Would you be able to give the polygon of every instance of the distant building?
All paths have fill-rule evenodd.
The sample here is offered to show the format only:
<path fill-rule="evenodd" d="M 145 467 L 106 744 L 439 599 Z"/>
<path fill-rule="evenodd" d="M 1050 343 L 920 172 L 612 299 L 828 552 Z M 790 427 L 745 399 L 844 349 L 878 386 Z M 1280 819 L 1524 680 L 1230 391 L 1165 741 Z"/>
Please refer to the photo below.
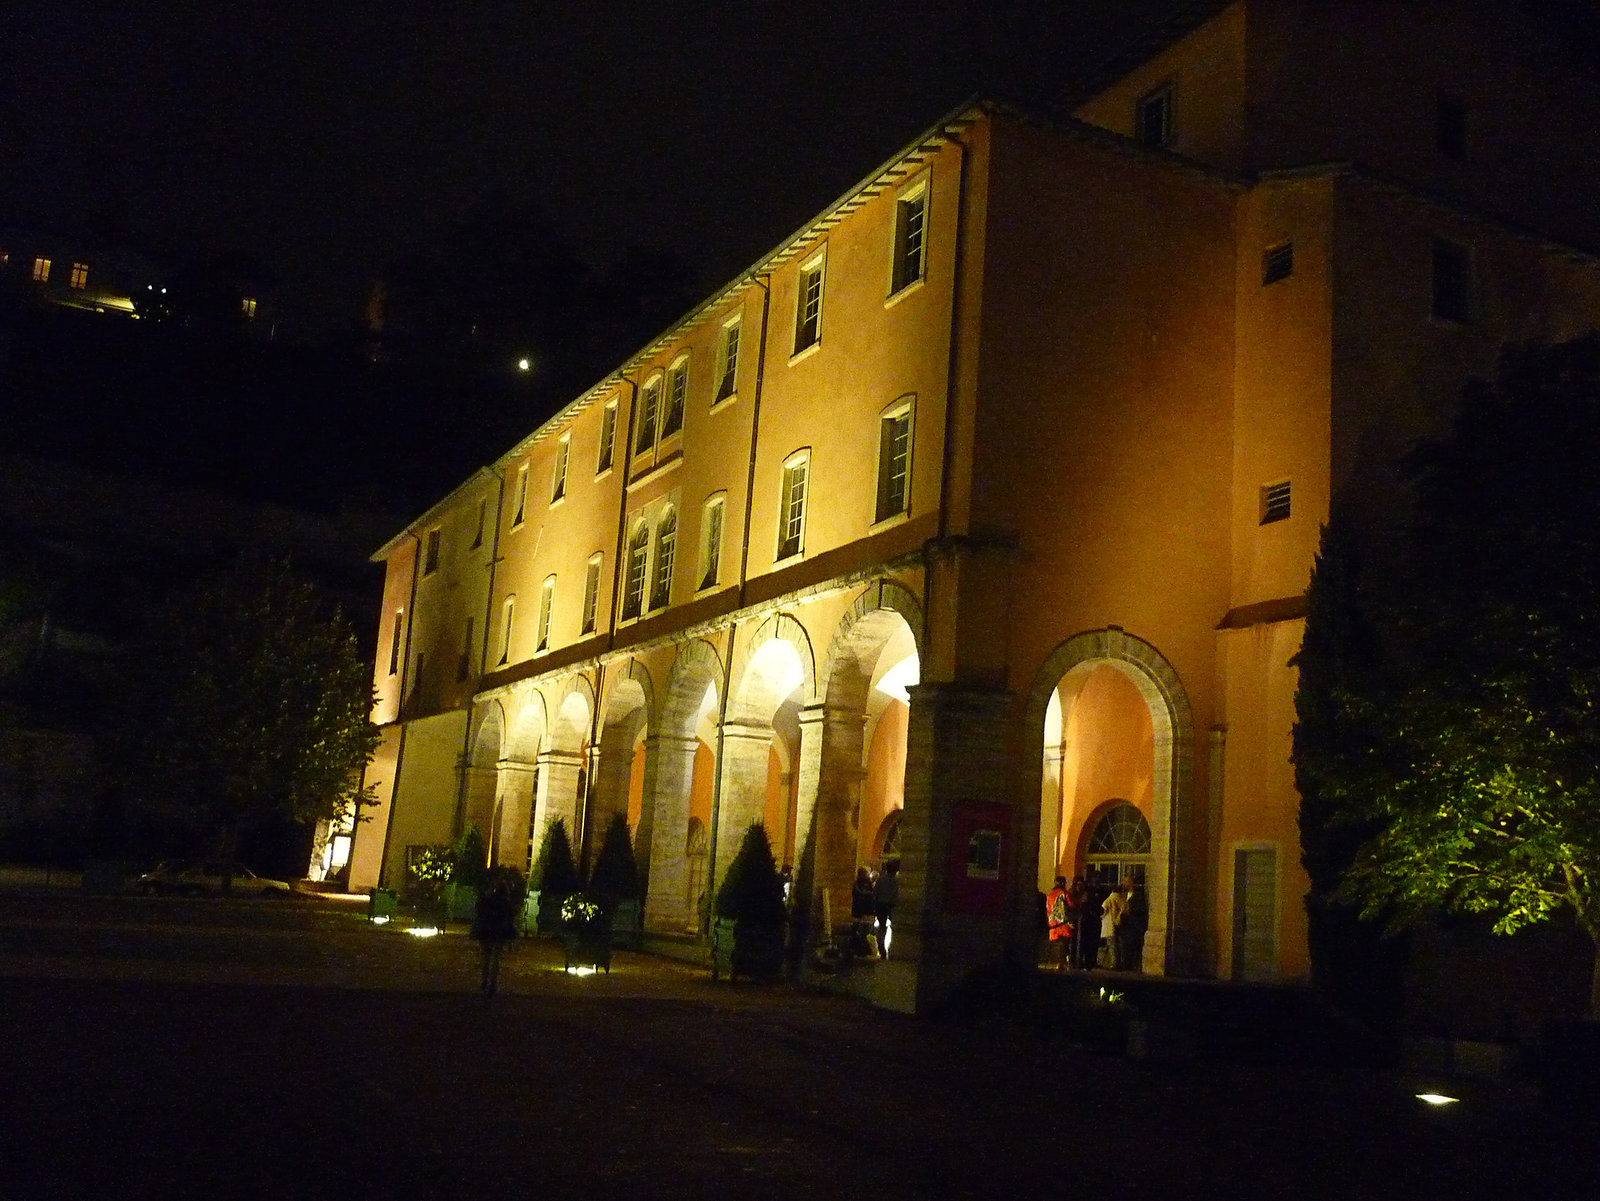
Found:
<path fill-rule="evenodd" d="M 134 251 L 89 246 L 84 241 L 14 226 L 0 228 L 0 276 L 41 303 L 79 310 L 131 317 L 135 316 L 135 297 L 147 290 L 159 286 L 160 268 Z"/>
<path fill-rule="evenodd" d="M 1238 0 L 1164 28 L 1054 120 L 985 102 L 953 113 L 388 542 L 375 680 L 385 742 L 367 777 L 379 800 L 355 829 L 351 883 L 403 885 L 409 848 L 450 841 L 468 822 L 487 832 L 495 860 L 524 868 L 547 820 L 562 817 L 588 860 L 612 813 L 626 814 L 648 873 L 647 930 L 692 936 L 748 822 L 762 820 L 795 878 L 812 941 L 843 920 L 855 867 L 897 857 L 902 866 L 892 957 L 874 970 L 876 1000 L 906 1010 L 932 1003 L 979 963 L 1034 956 L 1039 892 L 1058 874 L 1142 879 L 1149 897 L 1146 971 L 1257 980 L 1303 977 L 1309 969 L 1290 742 L 1304 587 L 1335 490 L 1376 520 L 1402 502 L 1394 461 L 1513 340 L 1568 338 L 1600 324 L 1600 103 L 1539 28 L 1498 6 Z"/>

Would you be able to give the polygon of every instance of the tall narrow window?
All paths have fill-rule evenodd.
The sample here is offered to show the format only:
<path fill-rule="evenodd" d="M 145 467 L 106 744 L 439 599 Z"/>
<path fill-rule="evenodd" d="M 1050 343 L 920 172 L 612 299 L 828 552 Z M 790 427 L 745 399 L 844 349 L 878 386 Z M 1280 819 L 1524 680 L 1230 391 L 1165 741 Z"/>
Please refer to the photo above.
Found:
<path fill-rule="evenodd" d="M 613 464 L 618 407 L 617 401 L 611 400 L 602 412 L 596 475 L 609 470 Z"/>
<path fill-rule="evenodd" d="M 526 503 L 529 468 L 525 463 L 519 470 L 514 497 L 513 514 L 511 523 L 514 528 L 524 523 L 526 515 Z"/>
<path fill-rule="evenodd" d="M 700 548 L 700 564 L 698 589 L 710 588 L 719 582 L 720 561 L 725 511 L 725 497 L 719 494 L 706 502 L 702 514 Z"/>
<path fill-rule="evenodd" d="M 536 652 L 546 651 L 549 647 L 551 622 L 556 579 L 556 575 L 550 575 L 542 582 L 537 637 Z"/>
<path fill-rule="evenodd" d="M 909 500 L 909 476 L 911 463 L 912 411 L 910 405 L 903 405 L 880 417 L 877 497 L 875 521 L 882 521 L 907 511 Z"/>
<path fill-rule="evenodd" d="M 462 646 L 458 661 L 457 676 L 457 681 L 463 681 L 468 678 L 471 668 L 471 659 L 474 642 L 474 621 L 473 617 L 468 617 L 465 626 Z"/>
<path fill-rule="evenodd" d="M 1432 254 L 1432 315 L 1438 319 L 1465 324 L 1471 317 L 1471 280 L 1470 257 L 1467 247 L 1442 239 L 1434 239 Z"/>
<path fill-rule="evenodd" d="M 657 438 L 661 404 L 662 381 L 660 376 L 656 376 L 644 385 L 640 402 L 640 417 L 635 448 L 636 453 L 642 453 L 648 450 L 654 445 Z"/>
<path fill-rule="evenodd" d="M 84 289 L 87 283 L 88 265 L 81 262 L 73 262 L 69 279 L 69 286 L 76 289 Z"/>
<path fill-rule="evenodd" d="M 923 278 L 925 267 L 925 241 L 928 192 L 926 180 L 900 196 L 896 202 L 894 219 L 893 256 L 890 293 L 894 294 Z"/>
<path fill-rule="evenodd" d="M 42 257 L 36 257 L 33 262 L 32 279 L 36 282 L 48 282 L 52 263 L 50 259 Z"/>
<path fill-rule="evenodd" d="M 570 433 L 561 437 L 556 448 L 556 456 L 553 471 L 551 504 L 564 499 L 570 450 Z"/>
<path fill-rule="evenodd" d="M 740 320 L 736 318 L 724 325 L 719 349 L 718 380 L 714 403 L 727 399 L 735 395 L 737 387 L 737 375 L 739 358 Z"/>
<path fill-rule="evenodd" d="M 597 553 L 588 560 L 585 582 L 582 618 L 582 633 L 590 634 L 595 633 L 598 608 L 598 599 L 602 561 L 602 556 Z"/>
<path fill-rule="evenodd" d="M 672 364 L 668 377 L 666 406 L 662 424 L 661 436 L 665 438 L 682 430 L 688 389 L 689 361 L 685 356 Z"/>
<path fill-rule="evenodd" d="M 391 638 L 391 647 L 388 668 L 388 674 L 392 676 L 398 673 L 403 640 L 404 618 L 404 610 L 395 610 Z"/>
<path fill-rule="evenodd" d="M 637 618 L 642 611 L 648 556 L 650 531 L 647 523 L 641 520 L 637 525 L 629 544 L 625 570 L 621 618 L 626 619 Z"/>
<path fill-rule="evenodd" d="M 502 607 L 502 648 L 499 660 L 499 665 L 505 665 L 509 662 L 512 648 L 512 640 L 515 610 L 515 595 L 511 594 L 504 599 Z"/>
<path fill-rule="evenodd" d="M 824 282 L 824 258 L 819 254 L 800 268 L 797 297 L 794 353 L 798 354 L 819 342 Z"/>
<path fill-rule="evenodd" d="M 783 467 L 779 530 L 776 558 L 782 560 L 799 554 L 803 548 L 803 541 L 809 452 L 801 452 L 787 461 Z"/>
<path fill-rule="evenodd" d="M 1171 145 L 1174 130 L 1173 113 L 1173 85 L 1167 84 L 1143 95 L 1137 102 L 1135 112 L 1135 139 L 1142 146 L 1149 148 L 1162 148 Z"/>
<path fill-rule="evenodd" d="M 425 540 L 425 550 L 423 574 L 428 575 L 436 572 L 440 564 L 441 544 L 441 529 L 437 527 L 428 531 Z"/>
<path fill-rule="evenodd" d="M 241 299 L 241 314 L 247 320 L 253 321 L 257 313 L 257 300 L 254 298 L 246 297 Z"/>
<path fill-rule="evenodd" d="M 474 536 L 469 549 L 476 549 L 482 546 L 486 523 L 488 499 L 483 497 L 479 503 Z"/>
<path fill-rule="evenodd" d="M 650 606 L 651 610 L 663 608 L 669 603 L 675 554 L 677 522 L 675 511 L 668 510 L 658 525 L 656 536 L 656 547 L 653 582 L 651 587 Z"/>

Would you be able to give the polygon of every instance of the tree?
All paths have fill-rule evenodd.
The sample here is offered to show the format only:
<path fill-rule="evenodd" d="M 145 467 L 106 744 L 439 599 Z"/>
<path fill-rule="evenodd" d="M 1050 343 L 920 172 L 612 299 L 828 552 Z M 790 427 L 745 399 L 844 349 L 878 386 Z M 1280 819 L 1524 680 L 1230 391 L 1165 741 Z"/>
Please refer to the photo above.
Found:
<path fill-rule="evenodd" d="M 641 877 L 633 851 L 626 817 L 616 813 L 607 828 L 591 874 L 589 890 L 613 908 L 619 901 L 636 899 L 641 894 Z"/>
<path fill-rule="evenodd" d="M 232 861 L 243 829 L 273 818 L 304 824 L 334 819 L 360 803 L 359 774 L 376 749 L 379 733 L 368 717 L 374 700 L 368 672 L 342 614 L 322 603 L 312 587 L 292 577 L 285 566 L 238 568 L 175 590 L 135 647 L 116 732 L 117 757 L 134 795 L 149 805 L 162 805 L 210 829 L 217 855 Z"/>
<path fill-rule="evenodd" d="M 1405 922 L 1442 909 L 1487 915 L 1497 933 L 1508 934 L 1565 910 L 1600 948 L 1600 477 L 1600 336 L 1562 344 L 1507 348 L 1493 382 L 1476 382 L 1465 389 L 1459 414 L 1445 435 L 1419 445 L 1404 465 L 1418 488 L 1408 567 L 1396 583 L 1380 670 L 1334 705 L 1340 721 L 1367 728 L 1364 749 L 1343 754 L 1342 822 L 1376 831 L 1363 841 L 1339 891 L 1368 914 Z M 1597 954 L 1590 1005 L 1600 1015 L 1600 958 Z M 1308 745 L 1297 731 L 1297 755 Z"/>
<path fill-rule="evenodd" d="M 736 920 L 749 926 L 776 929 L 782 928 L 785 917 L 783 886 L 764 825 L 757 822 L 750 825 L 716 895 L 715 912 L 719 918 Z"/>

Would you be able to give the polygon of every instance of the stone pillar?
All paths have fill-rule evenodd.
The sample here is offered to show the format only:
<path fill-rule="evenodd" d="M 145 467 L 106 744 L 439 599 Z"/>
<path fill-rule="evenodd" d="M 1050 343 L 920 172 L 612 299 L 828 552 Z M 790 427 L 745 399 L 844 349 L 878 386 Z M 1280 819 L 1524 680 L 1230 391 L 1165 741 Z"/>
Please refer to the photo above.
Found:
<path fill-rule="evenodd" d="M 464 778 L 463 782 L 464 802 L 461 830 L 475 824 L 487 843 L 494 838 L 494 811 L 497 776 L 494 767 L 469 766 L 463 769 Z"/>
<path fill-rule="evenodd" d="M 653 735 L 647 738 L 643 806 L 636 850 L 648 880 L 644 919 L 647 929 L 675 933 L 694 928 L 698 920 L 688 895 L 687 835 L 695 755 L 699 743 L 696 737 Z"/>
<path fill-rule="evenodd" d="M 589 789 L 590 809 L 585 822 L 586 862 L 592 865 L 615 814 L 626 815 L 634 751 L 633 735 L 635 723 L 625 723 L 608 729 L 598 752 L 594 757 L 592 782 Z"/>
<path fill-rule="evenodd" d="M 907 1012 L 920 1012 L 942 1001 L 973 969 L 1002 961 L 1018 926 L 1025 929 L 1030 952 L 1036 939 L 1032 926 L 1037 858 L 1037 796 L 1019 810 L 1005 787 L 1010 774 L 1006 735 L 1014 698 L 1007 691 L 954 684 L 924 684 L 911 687 L 905 790 L 905 810 L 900 829 L 901 871 L 892 956 L 874 969 L 873 1003 Z M 1011 847 L 1001 852 L 1008 869 L 1003 913 L 968 913 L 952 907 L 947 878 L 953 821 L 963 802 L 985 802 L 1011 806 Z"/>
<path fill-rule="evenodd" d="M 715 876 L 710 886 L 713 899 L 750 823 L 762 821 L 765 810 L 770 745 L 773 734 L 769 726 L 727 722 L 722 727 L 722 763 L 718 765 L 721 784 L 715 821 L 716 843 L 713 849 Z"/>
<path fill-rule="evenodd" d="M 1064 746 L 1045 746 L 1041 792 L 1037 884 L 1047 893 L 1060 869 L 1060 834 L 1063 812 L 1061 769 L 1064 756 Z"/>
<path fill-rule="evenodd" d="M 551 750 L 540 753 L 537 761 L 538 780 L 533 837 L 536 842 L 541 839 L 546 825 L 557 817 L 563 819 L 576 852 L 578 797 L 577 792 L 578 782 L 584 760 L 582 753 Z"/>
<path fill-rule="evenodd" d="M 849 905 L 857 861 L 859 812 L 863 769 L 865 715 L 857 711 L 825 707 L 821 733 L 821 759 L 814 817 L 815 878 L 814 890 L 829 889 L 833 922 L 836 928 L 849 920 Z"/>
<path fill-rule="evenodd" d="M 539 832 L 531 827 L 534 799 L 531 790 L 537 769 L 534 764 L 512 760 L 501 760 L 499 764 L 499 823 L 494 838 L 492 859 L 495 864 L 514 867 L 521 871 L 526 871 L 537 848 L 529 845 Z"/>

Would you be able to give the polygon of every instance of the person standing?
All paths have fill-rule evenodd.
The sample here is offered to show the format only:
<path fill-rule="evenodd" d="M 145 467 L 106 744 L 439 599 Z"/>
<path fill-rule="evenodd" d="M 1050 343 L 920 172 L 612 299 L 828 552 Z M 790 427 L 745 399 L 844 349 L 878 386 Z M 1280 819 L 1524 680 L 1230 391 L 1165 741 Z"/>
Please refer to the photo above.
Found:
<path fill-rule="evenodd" d="M 1081 887 L 1077 909 L 1075 948 L 1076 966 L 1081 970 L 1092 970 L 1096 965 L 1101 932 L 1101 896 L 1093 880 L 1084 881 L 1080 878 L 1076 883 Z"/>
<path fill-rule="evenodd" d="M 867 954 L 867 940 L 874 918 L 873 902 L 874 894 L 874 881 L 869 868 L 863 865 L 858 867 L 851 894 L 851 951 L 855 954 Z"/>
<path fill-rule="evenodd" d="M 898 881 L 899 861 L 891 859 L 885 863 L 874 886 L 873 900 L 879 956 L 886 959 L 888 954 L 890 918 L 898 899 Z"/>
<path fill-rule="evenodd" d="M 482 955 L 480 990 L 486 996 L 493 996 L 497 990 L 501 956 L 505 946 L 516 937 L 515 911 L 516 901 L 511 881 L 498 872 L 485 881 L 477 899 L 470 935 L 479 942 Z"/>
<path fill-rule="evenodd" d="M 1101 935 L 1109 947 L 1111 954 L 1111 966 L 1118 971 L 1124 969 L 1120 928 L 1121 922 L 1126 912 L 1127 902 L 1123 889 L 1127 884 L 1124 880 L 1121 886 L 1112 889 L 1107 895 L 1101 910 Z"/>
<path fill-rule="evenodd" d="M 1126 905 L 1119 929 L 1118 958 L 1124 970 L 1137 972 L 1142 970 L 1142 948 L 1148 921 L 1148 909 L 1144 888 L 1136 883 L 1131 876 L 1123 879 L 1123 893 Z"/>
<path fill-rule="evenodd" d="M 1045 897 L 1046 922 L 1049 942 L 1057 971 L 1064 969 L 1072 933 L 1069 893 L 1065 876 L 1056 876 L 1053 889 Z"/>

